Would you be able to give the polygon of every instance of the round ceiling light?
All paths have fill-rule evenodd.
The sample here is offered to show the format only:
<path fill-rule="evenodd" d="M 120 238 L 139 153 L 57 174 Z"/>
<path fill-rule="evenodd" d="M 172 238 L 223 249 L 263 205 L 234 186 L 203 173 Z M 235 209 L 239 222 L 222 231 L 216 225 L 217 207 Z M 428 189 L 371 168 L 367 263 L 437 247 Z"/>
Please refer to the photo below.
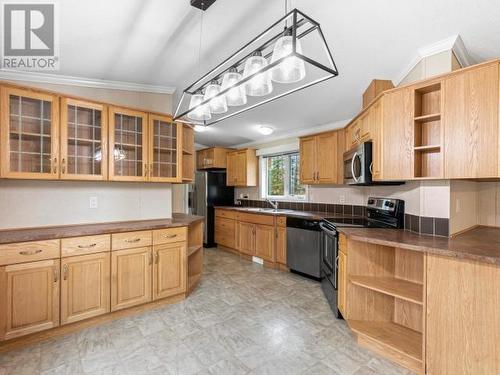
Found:
<path fill-rule="evenodd" d="M 274 131 L 274 129 L 268 126 L 259 125 L 258 130 L 261 134 L 265 135 L 269 135 L 273 133 Z"/>
<path fill-rule="evenodd" d="M 207 126 L 199 125 L 195 125 L 194 127 L 194 131 L 202 133 L 203 132 L 207 131 L 208 129 L 208 127 Z"/>

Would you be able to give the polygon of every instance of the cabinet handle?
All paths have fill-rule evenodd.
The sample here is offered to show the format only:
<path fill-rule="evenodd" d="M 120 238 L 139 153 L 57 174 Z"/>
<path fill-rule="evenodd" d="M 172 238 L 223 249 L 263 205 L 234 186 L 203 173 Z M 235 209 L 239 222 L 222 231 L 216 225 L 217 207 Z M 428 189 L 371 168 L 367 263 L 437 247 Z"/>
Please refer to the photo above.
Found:
<path fill-rule="evenodd" d="M 155 264 L 158 264 L 159 260 L 159 254 L 157 250 L 155 253 Z"/>
<path fill-rule="evenodd" d="M 57 283 L 59 278 L 58 270 L 57 267 L 54 267 L 53 274 L 54 279 L 54 283 Z"/>
<path fill-rule="evenodd" d="M 33 255 L 41 253 L 43 251 L 40 249 L 36 249 L 38 250 L 30 250 L 20 251 L 19 254 L 25 256 Z"/>
<path fill-rule="evenodd" d="M 374 174 L 373 171 L 373 162 L 371 162 L 369 168 L 371 174 L 373 175 Z"/>
<path fill-rule="evenodd" d="M 147 177 L 148 175 L 148 164 L 144 164 L 143 169 L 144 167 L 144 177 Z"/>
<path fill-rule="evenodd" d="M 92 248 L 98 245 L 95 243 L 91 243 L 93 244 L 85 245 L 78 245 L 78 248 L 83 249 Z"/>
<path fill-rule="evenodd" d="M 53 174 L 57 174 L 58 169 L 57 162 L 57 158 L 58 157 L 54 158 L 53 165 Z"/>
<path fill-rule="evenodd" d="M 149 177 L 152 177 L 153 173 L 153 164 L 151 163 L 149 167 Z"/>
<path fill-rule="evenodd" d="M 66 173 L 66 162 L 65 158 L 62 159 L 61 168 L 61 173 L 64 174 Z"/>
<path fill-rule="evenodd" d="M 63 280 L 67 280 L 68 274 L 68 266 L 66 263 L 63 268 Z"/>
<path fill-rule="evenodd" d="M 172 234 L 168 235 L 164 235 L 165 238 L 170 239 L 177 237 L 177 234 Z"/>
<path fill-rule="evenodd" d="M 320 174 L 318 170 L 317 175 L 317 181 L 321 180 L 320 179 Z"/>
<path fill-rule="evenodd" d="M 126 239 L 125 242 L 130 243 L 136 243 L 140 241 L 142 239 L 138 238 L 133 238 L 135 239 Z"/>
<path fill-rule="evenodd" d="M 149 265 L 152 265 L 153 261 L 153 255 L 151 251 L 149 254 Z"/>

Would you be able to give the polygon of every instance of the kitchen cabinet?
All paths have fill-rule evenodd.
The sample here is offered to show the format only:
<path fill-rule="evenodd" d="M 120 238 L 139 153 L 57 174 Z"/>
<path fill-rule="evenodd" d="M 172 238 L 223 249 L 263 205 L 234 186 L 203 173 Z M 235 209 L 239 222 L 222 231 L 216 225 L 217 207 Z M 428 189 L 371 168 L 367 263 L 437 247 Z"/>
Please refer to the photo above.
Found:
<path fill-rule="evenodd" d="M 381 144 L 382 146 L 382 180 L 410 180 L 414 178 L 414 170 L 413 166 L 414 154 L 413 155 L 414 131 L 413 127 L 414 121 L 414 102 L 411 88 L 404 88 L 386 94 L 383 98 L 383 135 Z"/>
<path fill-rule="evenodd" d="M 109 169 L 109 179 L 116 181 L 146 181 L 148 178 L 148 123 L 147 113 L 128 109 L 110 106 L 109 109 L 109 150 L 110 154 Z"/>
<path fill-rule="evenodd" d="M 0 92 L 0 111 L 1 115 L 0 134 L 0 145 L 1 155 L 0 174 L 2 178 L 35 179 L 58 179 L 60 171 L 59 146 L 59 102 L 57 96 L 27 89 L 2 86 Z"/>
<path fill-rule="evenodd" d="M 254 234 L 255 238 L 254 242 L 255 248 L 255 255 L 258 257 L 270 262 L 275 262 L 275 244 L 276 232 L 274 226 L 256 224 Z"/>
<path fill-rule="evenodd" d="M 347 319 L 346 310 L 346 300 L 347 278 L 347 271 L 346 267 L 347 263 L 347 256 L 341 251 L 339 251 L 338 256 L 338 297 L 338 309 L 341 313 L 344 318 Z"/>
<path fill-rule="evenodd" d="M 170 117 L 150 114 L 149 117 L 148 140 L 147 147 L 149 152 L 147 166 L 148 181 L 161 182 L 182 182 L 182 146 L 183 128 L 181 123 L 174 123 Z"/>
<path fill-rule="evenodd" d="M 59 326 L 59 299 L 60 277 L 60 260 L 51 260 L 7 265 L 0 268 L 0 340 L 6 340 Z"/>
<path fill-rule="evenodd" d="M 227 172 L 226 176 L 227 180 L 227 185 L 230 186 L 246 187 L 257 186 L 258 182 L 258 159 L 256 155 L 256 151 L 253 149 L 244 149 L 242 150 L 234 151 L 227 153 Z"/>
<path fill-rule="evenodd" d="M 227 153 L 234 150 L 225 148 L 218 147 L 214 147 L 197 151 L 197 169 L 207 169 L 214 168 L 227 169 Z"/>
<path fill-rule="evenodd" d="M 340 172 L 340 165 L 342 158 L 344 141 L 339 139 L 339 133 L 343 137 L 344 132 L 333 131 L 312 136 L 300 138 L 300 179 L 303 184 L 332 184 L 341 183 L 343 179 Z"/>
<path fill-rule="evenodd" d="M 186 242 L 177 242 L 158 245 L 153 246 L 154 263 L 153 272 L 153 300 L 164 298 L 186 292 L 186 281 L 187 271 L 186 267 L 187 261 L 187 249 Z"/>
<path fill-rule="evenodd" d="M 445 150 L 444 154 L 445 162 L 445 178 L 487 178 L 499 176 L 499 92 L 499 77 L 498 64 L 492 64 L 449 77 L 444 80 L 444 95 L 443 118 L 445 139 L 444 144 Z"/>
<path fill-rule="evenodd" d="M 110 312 L 110 252 L 68 257 L 61 260 L 62 277 L 61 284 L 61 324 L 66 324 L 101 315 Z"/>
<path fill-rule="evenodd" d="M 111 311 L 119 310 L 148 302 L 152 299 L 151 287 L 152 281 L 152 266 L 153 260 L 151 247 L 141 247 L 129 249 L 113 251 L 111 257 Z"/>
<path fill-rule="evenodd" d="M 345 133 L 346 137 L 346 148 L 349 150 L 358 146 L 362 143 L 369 140 L 371 136 L 370 131 L 371 131 L 370 120 L 370 112 L 366 111 L 353 123 L 349 125 L 346 129 Z"/>
<path fill-rule="evenodd" d="M 370 135 L 372 142 L 372 168 L 371 168 L 373 180 L 380 180 L 382 176 L 382 136 L 383 118 L 383 114 L 382 99 L 378 99 L 372 106 L 369 111 L 370 131 Z"/>
<path fill-rule="evenodd" d="M 239 237 L 238 241 L 240 254 L 241 253 L 252 256 L 256 254 L 255 253 L 255 224 L 243 222 L 238 222 L 238 231 Z"/>
<path fill-rule="evenodd" d="M 235 224 L 235 220 L 218 216 L 216 213 L 215 220 L 215 242 L 219 245 L 234 249 L 236 246 L 235 230 L 236 232 Z"/>
<path fill-rule="evenodd" d="M 61 162 L 60 171 L 60 178 L 66 180 L 106 180 L 108 176 L 108 120 L 107 107 L 103 104 L 67 98 L 61 98 L 61 118 L 60 141 Z"/>
<path fill-rule="evenodd" d="M 363 109 L 367 108 L 373 101 L 378 95 L 387 90 L 394 88 L 394 84 L 389 80 L 384 80 L 374 79 L 365 91 L 363 95 Z"/>
<path fill-rule="evenodd" d="M 287 262 L 287 254 L 286 231 L 286 217 L 278 217 L 276 225 L 276 262 L 281 265 L 286 266 Z"/>
<path fill-rule="evenodd" d="M 182 183 L 189 183 L 194 182 L 195 161 L 194 138 L 194 131 L 192 127 L 183 123 L 182 130 L 182 165 L 177 168 L 182 168 Z"/>

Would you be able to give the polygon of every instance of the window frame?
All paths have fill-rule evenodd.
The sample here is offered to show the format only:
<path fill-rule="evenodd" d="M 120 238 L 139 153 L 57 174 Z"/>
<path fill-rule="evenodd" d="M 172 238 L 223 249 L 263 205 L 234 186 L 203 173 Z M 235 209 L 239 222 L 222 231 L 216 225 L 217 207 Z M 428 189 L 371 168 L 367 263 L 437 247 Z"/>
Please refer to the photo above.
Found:
<path fill-rule="evenodd" d="M 262 156 L 260 157 L 261 193 L 261 198 L 266 199 L 270 199 L 280 201 L 306 201 L 308 194 L 308 185 L 302 185 L 304 188 L 304 195 L 290 195 L 291 175 L 291 165 L 290 161 L 292 155 L 297 155 L 299 158 L 299 166 L 300 164 L 300 154 L 298 150 L 296 151 L 290 151 L 267 155 Z M 287 156 L 284 167 L 285 171 L 284 182 L 284 195 L 268 195 L 268 175 L 267 158 L 278 157 L 281 156 Z"/>

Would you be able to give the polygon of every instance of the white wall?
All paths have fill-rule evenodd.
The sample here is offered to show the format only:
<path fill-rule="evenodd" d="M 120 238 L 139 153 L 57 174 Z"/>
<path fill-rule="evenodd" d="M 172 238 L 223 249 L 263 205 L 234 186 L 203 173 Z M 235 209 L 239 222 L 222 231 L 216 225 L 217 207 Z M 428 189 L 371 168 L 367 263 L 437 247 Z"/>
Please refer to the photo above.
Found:
<path fill-rule="evenodd" d="M 171 190 L 169 184 L 98 182 L 39 181 L 38 181 L 0 180 L 0 229 L 37 226 L 60 225 L 148 219 L 167 218 L 171 217 Z M 93 209 L 89 208 L 89 197 L 98 197 L 98 208 Z"/>
<path fill-rule="evenodd" d="M 434 76 L 450 72 L 457 69 L 460 69 L 460 65 L 452 50 L 448 50 L 429 56 L 425 57 L 417 63 L 401 81 L 398 85 L 403 85 Z"/>

